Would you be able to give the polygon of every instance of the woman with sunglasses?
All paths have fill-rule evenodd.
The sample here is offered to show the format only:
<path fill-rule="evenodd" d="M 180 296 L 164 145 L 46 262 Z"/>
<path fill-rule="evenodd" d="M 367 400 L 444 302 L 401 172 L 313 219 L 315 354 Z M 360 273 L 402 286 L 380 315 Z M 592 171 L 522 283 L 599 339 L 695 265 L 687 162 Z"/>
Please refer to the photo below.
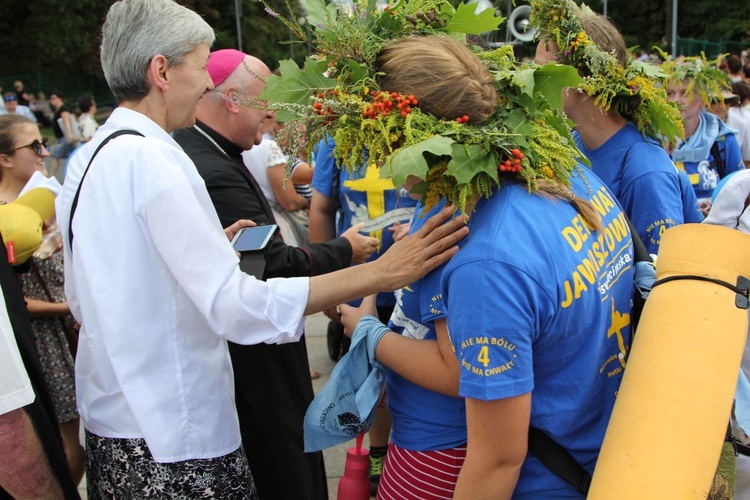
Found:
<path fill-rule="evenodd" d="M 76 407 L 74 379 L 74 362 L 66 334 L 72 335 L 74 322 L 64 295 L 63 270 L 63 256 L 60 243 L 47 258 L 32 257 L 24 267 L 25 271 L 17 269 L 31 319 L 32 328 L 46 383 L 53 399 L 66 454 L 73 478 L 76 484 L 82 479 L 85 463 L 85 453 L 78 439 L 79 427 L 79 417 Z M 44 159 L 49 156 L 47 139 L 41 137 L 38 126 L 26 117 L 8 114 L 0 116 L 0 203 L 9 203 L 15 200 L 34 173 L 41 172 L 46 175 Z"/>

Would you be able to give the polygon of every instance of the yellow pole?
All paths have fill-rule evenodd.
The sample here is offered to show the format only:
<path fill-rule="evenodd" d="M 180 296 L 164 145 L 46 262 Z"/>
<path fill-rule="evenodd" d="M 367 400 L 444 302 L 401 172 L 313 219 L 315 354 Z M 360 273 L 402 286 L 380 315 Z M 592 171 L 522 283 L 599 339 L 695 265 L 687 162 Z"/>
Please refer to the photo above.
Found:
<path fill-rule="evenodd" d="M 748 311 L 735 306 L 736 292 L 710 281 L 678 280 L 658 285 L 651 293 L 646 303 L 593 478 L 588 499 L 706 499 L 717 465 L 729 419 L 748 327 Z M 750 235 L 722 227 L 699 224 L 687 224 L 671 228 L 663 234 L 657 264 L 657 279 L 678 275 L 697 275 L 721 280 L 736 285 L 738 275 L 750 276 Z"/>

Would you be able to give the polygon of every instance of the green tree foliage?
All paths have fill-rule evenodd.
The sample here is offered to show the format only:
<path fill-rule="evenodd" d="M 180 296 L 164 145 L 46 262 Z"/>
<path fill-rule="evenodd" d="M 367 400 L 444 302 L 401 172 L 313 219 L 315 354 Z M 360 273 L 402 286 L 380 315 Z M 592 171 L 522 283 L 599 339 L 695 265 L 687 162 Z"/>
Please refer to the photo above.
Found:
<path fill-rule="evenodd" d="M 299 62 L 303 61 L 308 49 L 306 45 L 295 38 L 290 45 L 290 32 L 281 22 L 266 11 L 264 5 L 256 0 L 242 0 L 241 13 L 242 50 L 263 60 L 272 69 L 277 68 L 279 61 L 293 56 Z M 215 30 L 217 37 L 213 49 L 238 48 L 235 6 L 234 0 L 187 0 L 182 3 L 204 16 L 206 20 Z M 300 18 L 305 14 L 298 0 L 268 0 L 271 10 L 280 16 Z"/>
<path fill-rule="evenodd" d="M 0 82 L 3 75 L 40 74 L 47 81 L 54 81 L 59 75 L 76 73 L 87 78 L 101 78 L 98 49 L 101 24 L 112 0 L 0 0 L 0 44 L 3 48 L 3 56 L 0 60 Z M 750 43 L 750 22 L 747 15 L 747 1 L 718 3 L 713 0 L 682 0 L 679 5 L 679 36 Z M 274 69 L 279 61 L 293 56 L 300 63 L 310 48 L 296 39 L 291 45 L 289 29 L 265 11 L 263 4 L 256 0 L 242 0 L 241 28 L 244 51 L 256 55 Z M 624 33 L 629 44 L 649 47 L 670 36 L 669 19 L 672 0 L 608 0 L 608 13 Z M 217 33 L 215 48 L 238 47 L 234 0 L 176 0 L 202 15 Z M 267 0 L 272 10 L 283 16 L 305 17 L 300 0 Z M 602 12 L 602 0 L 585 0 L 595 11 Z M 495 0 L 498 8 L 506 12 L 507 0 Z M 455 5 L 459 0 L 449 0 Z"/>
<path fill-rule="evenodd" d="M 3 74 L 14 74 L 39 71 L 44 72 L 67 71 L 78 69 L 88 73 L 98 71 L 98 34 L 101 24 L 100 20 L 108 7 L 108 2 L 100 0 L 77 0 L 73 2 L 61 2 L 54 0 L 36 0 L 32 2 L 20 0 L 0 0 L 0 9 L 5 14 L 0 21 L 0 41 L 4 49 L 0 68 Z"/>
<path fill-rule="evenodd" d="M 680 2 L 678 6 L 678 36 L 705 39 L 716 41 L 744 41 L 750 43 L 750 18 L 748 14 L 749 5 L 747 1 L 723 2 L 717 2 L 713 0 L 694 0 Z"/>
<path fill-rule="evenodd" d="M 747 14 L 748 5 L 747 1 L 729 2 L 717 2 L 713 0 L 679 0 L 678 5 L 678 37 L 702 39 L 717 42 L 744 42 L 750 47 L 750 19 Z M 615 23 L 624 35 L 629 46 L 638 45 L 649 50 L 655 45 L 660 45 L 667 40 L 671 40 L 671 30 L 672 0 L 609 0 L 607 4 L 608 15 Z M 603 9 L 603 0 L 583 0 L 594 10 L 601 13 Z M 669 51 L 669 46 L 664 44 L 663 48 Z"/>
<path fill-rule="evenodd" d="M 61 73 L 80 72 L 87 75 L 102 76 L 98 54 L 101 25 L 112 0 L 0 0 L 0 9 L 4 14 L 0 19 L 0 43 L 3 48 L 3 56 L 0 60 L 0 75 L 13 75 L 36 72 L 46 75 Z M 243 49 L 259 57 L 273 68 L 277 66 L 280 59 L 290 58 L 289 31 L 280 22 L 265 12 L 262 4 L 255 0 L 242 0 L 242 21 Z M 237 47 L 237 33 L 234 0 L 178 0 L 182 4 L 200 13 L 216 32 L 217 38 L 214 48 Z M 270 0 L 271 7 L 281 15 L 289 15 L 285 0 Z M 303 44 L 297 44 L 294 48 L 295 56 L 301 60 L 308 48 Z M 290 4 L 297 18 L 304 13 L 297 0 L 291 0 Z"/>

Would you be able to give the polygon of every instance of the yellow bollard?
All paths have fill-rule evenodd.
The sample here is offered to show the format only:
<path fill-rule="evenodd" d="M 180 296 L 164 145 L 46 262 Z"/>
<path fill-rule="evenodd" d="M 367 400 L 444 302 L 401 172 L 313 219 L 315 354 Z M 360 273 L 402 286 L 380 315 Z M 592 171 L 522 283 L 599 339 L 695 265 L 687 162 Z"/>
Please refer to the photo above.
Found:
<path fill-rule="evenodd" d="M 728 423 L 748 327 L 748 311 L 735 306 L 737 293 L 712 281 L 678 280 L 661 284 L 651 292 L 644 309 L 594 474 L 588 499 L 706 499 L 715 473 Z M 738 275 L 750 276 L 750 235 L 722 227 L 702 224 L 687 224 L 670 228 L 662 237 L 657 265 L 657 280 L 677 275 L 695 275 L 718 279 L 736 286 Z"/>

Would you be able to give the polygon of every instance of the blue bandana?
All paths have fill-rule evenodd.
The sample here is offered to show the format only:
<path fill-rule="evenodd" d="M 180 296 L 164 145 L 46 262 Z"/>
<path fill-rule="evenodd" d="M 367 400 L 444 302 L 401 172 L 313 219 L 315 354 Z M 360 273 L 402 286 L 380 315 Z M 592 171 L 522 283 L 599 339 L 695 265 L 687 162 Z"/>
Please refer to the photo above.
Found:
<path fill-rule="evenodd" d="M 318 451 L 350 440 L 370 428 L 374 420 L 376 408 L 380 398 L 385 381 L 386 368 L 375 359 L 375 347 L 388 328 L 372 316 L 365 316 L 359 322 L 352 337 L 352 342 L 348 352 L 336 365 L 328 381 L 310 405 L 304 418 L 304 439 L 306 452 Z"/>
<path fill-rule="evenodd" d="M 672 158 L 674 162 L 691 162 L 698 163 L 704 160 L 708 159 L 711 148 L 717 138 L 729 134 L 737 134 L 737 131 L 729 127 L 716 115 L 701 110 L 698 127 L 692 136 L 680 144 L 677 150 L 672 152 Z"/>

